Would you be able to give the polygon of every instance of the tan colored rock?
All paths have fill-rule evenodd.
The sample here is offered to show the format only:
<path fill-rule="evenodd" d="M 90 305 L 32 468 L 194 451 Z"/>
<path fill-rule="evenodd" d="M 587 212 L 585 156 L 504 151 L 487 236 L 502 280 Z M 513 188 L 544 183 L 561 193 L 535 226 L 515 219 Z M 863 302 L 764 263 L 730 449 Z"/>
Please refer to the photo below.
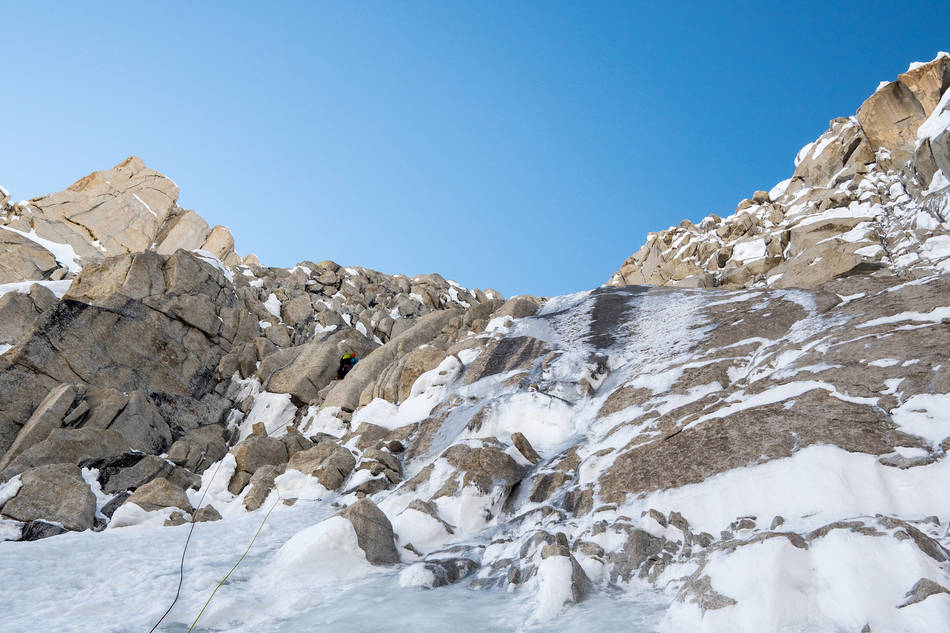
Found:
<path fill-rule="evenodd" d="M 395 547 L 394 536 L 391 523 L 384 513 L 368 498 L 364 498 L 349 506 L 338 514 L 351 522 L 356 533 L 359 547 L 363 550 L 368 562 L 374 565 L 385 565 L 398 563 L 400 559 Z"/>
<path fill-rule="evenodd" d="M 218 511 L 211 505 L 200 507 L 194 514 L 194 522 L 200 522 L 217 521 L 222 519 L 222 517 Z"/>
<path fill-rule="evenodd" d="M 22 473 L 20 478 L 21 486 L 17 494 L 0 508 L 2 515 L 20 521 L 44 520 L 60 523 L 68 530 L 80 531 L 92 528 L 95 518 L 96 498 L 80 475 L 79 467 L 66 464 L 51 464 L 30 469 Z"/>
<path fill-rule="evenodd" d="M 0 344 L 14 344 L 27 335 L 38 317 L 45 311 L 55 305 L 58 300 L 52 292 L 44 286 L 37 284 L 33 284 L 28 293 L 14 292 L 8 292 L 0 296 Z"/>
<path fill-rule="evenodd" d="M 162 224 L 174 206 L 179 191 L 174 183 L 157 172 L 147 168 L 142 160 L 136 157 L 130 157 L 110 170 L 95 172 L 79 180 L 64 191 L 29 201 L 30 206 L 37 211 L 31 220 L 38 235 L 46 239 L 69 244 L 83 257 L 97 258 L 107 254 L 116 255 L 129 252 L 144 251 L 150 247 Z M 90 244 L 94 240 L 100 243 L 105 253 Z"/>
<path fill-rule="evenodd" d="M 0 283 L 10 283 L 28 280 L 40 280 L 44 279 L 59 266 L 53 254 L 35 242 L 13 231 L 0 226 Z"/>
<path fill-rule="evenodd" d="M 155 250 L 161 254 L 170 255 L 180 248 L 190 251 L 201 247 L 210 231 L 208 224 L 200 215 L 190 210 L 185 210 L 180 213 L 170 216 L 164 223 L 155 240 Z"/>
<path fill-rule="evenodd" d="M 492 314 L 492 318 L 507 316 L 514 318 L 522 318 L 532 316 L 537 313 L 540 306 L 538 301 L 533 297 L 525 295 L 520 295 L 510 299 L 500 308 L 496 312 Z"/>
<path fill-rule="evenodd" d="M 251 260 L 243 260 L 234 252 L 234 241 L 233 236 L 228 228 L 217 224 L 210 232 L 201 249 L 212 253 L 227 266 L 235 266 L 241 263 L 259 265 L 259 261 L 255 261 L 257 256 L 250 255 Z"/>
<path fill-rule="evenodd" d="M 183 489 L 174 485 L 165 478 L 156 478 L 140 487 L 127 499 L 125 503 L 134 503 L 146 511 L 150 511 L 172 507 L 181 509 L 189 513 L 193 512 L 193 508 Z"/>
<path fill-rule="evenodd" d="M 251 477 L 249 483 L 249 489 L 243 500 L 243 505 L 247 511 L 254 511 L 261 507 L 274 486 L 274 480 L 283 470 L 276 466 L 268 464 L 258 468 Z"/>
<path fill-rule="evenodd" d="M 295 453 L 287 464 L 287 468 L 295 470 L 314 477 L 328 490 L 337 490 L 356 465 L 356 460 L 349 451 L 332 440 L 327 439 L 317 443 L 313 448 Z"/>
<path fill-rule="evenodd" d="M 352 411 L 359 405 L 360 397 L 364 389 L 377 380 L 382 371 L 396 359 L 424 344 L 429 343 L 446 328 L 450 327 L 452 320 L 460 318 L 460 311 L 453 309 L 436 311 L 422 317 L 409 329 L 395 337 L 385 345 L 376 349 L 356 365 L 343 380 L 336 383 L 327 395 L 323 406 L 338 406 L 347 411 Z"/>
<path fill-rule="evenodd" d="M 898 80 L 910 90 L 923 108 L 924 112 L 928 115 L 933 111 L 942 96 L 950 86 L 950 57 L 942 56 L 930 62 L 921 65 L 898 76 Z"/>
<path fill-rule="evenodd" d="M 356 353 L 361 359 L 357 368 L 369 361 L 361 356 L 371 349 L 368 341 L 352 330 L 333 332 L 329 337 L 281 350 L 268 356 L 261 364 L 258 374 L 265 388 L 269 391 L 279 393 L 288 393 L 298 402 L 302 404 L 319 402 L 320 391 L 335 379 L 340 357 L 347 352 Z M 348 374 L 347 379 L 358 370 L 354 369 Z M 276 329 L 272 326 L 267 332 Z"/>
<path fill-rule="evenodd" d="M 234 456 L 236 464 L 236 471 L 242 471 L 252 474 L 264 465 L 278 465 L 286 463 L 288 458 L 286 446 L 277 438 L 252 435 L 243 440 L 235 446 L 230 451 Z"/>
<path fill-rule="evenodd" d="M 828 129 L 811 147 L 810 151 L 802 157 L 792 177 L 810 186 L 817 187 L 829 186 L 834 177 L 851 176 L 865 170 L 865 165 L 874 161 L 874 150 L 863 129 L 851 119 L 842 117 L 831 121 Z"/>
<path fill-rule="evenodd" d="M 6 479 L 33 467 L 59 463 L 78 464 L 85 460 L 101 458 L 122 454 L 129 449 L 122 433 L 109 429 L 84 428 L 76 429 L 53 428 L 45 439 L 33 445 L 14 457 L 1 473 Z"/>
<path fill-rule="evenodd" d="M 899 81 L 894 81 L 881 88 L 865 101 L 858 110 L 857 117 L 874 150 L 884 148 L 890 152 L 891 157 L 885 164 L 899 167 L 909 159 L 914 150 L 917 128 L 926 118 L 925 111 L 914 95 L 906 85 Z"/>
<path fill-rule="evenodd" d="M 37 408 L 17 435 L 16 439 L 0 460 L 0 472 L 17 456 L 25 450 L 47 438 L 52 430 L 61 427 L 63 418 L 75 399 L 76 390 L 72 385 L 64 384 L 53 389 Z"/>

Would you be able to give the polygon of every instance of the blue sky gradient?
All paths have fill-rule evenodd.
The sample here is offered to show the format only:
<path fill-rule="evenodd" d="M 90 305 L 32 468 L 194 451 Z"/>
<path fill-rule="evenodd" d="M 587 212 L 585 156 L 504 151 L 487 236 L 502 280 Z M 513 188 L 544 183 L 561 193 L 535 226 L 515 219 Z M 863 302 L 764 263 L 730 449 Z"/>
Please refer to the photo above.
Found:
<path fill-rule="evenodd" d="M 926 61 L 950 47 L 950 2 L 747 3 L 546 2 L 402 2 L 54 3 L 1 1 L 4 44 L 0 67 L 5 96 L 0 101 L 0 182 L 17 200 L 60 190 L 92 170 L 108 168 L 134 153 L 179 184 L 181 205 L 233 230 L 239 253 L 256 253 L 265 265 L 291 266 L 301 260 L 329 260 L 410 275 L 436 271 L 469 287 L 493 287 L 505 294 L 561 294 L 601 285 L 644 241 L 647 233 L 713 212 L 727 216 L 740 200 L 791 175 L 797 149 L 819 136 L 833 117 L 851 115 L 881 80 L 892 80 L 914 60 Z"/>

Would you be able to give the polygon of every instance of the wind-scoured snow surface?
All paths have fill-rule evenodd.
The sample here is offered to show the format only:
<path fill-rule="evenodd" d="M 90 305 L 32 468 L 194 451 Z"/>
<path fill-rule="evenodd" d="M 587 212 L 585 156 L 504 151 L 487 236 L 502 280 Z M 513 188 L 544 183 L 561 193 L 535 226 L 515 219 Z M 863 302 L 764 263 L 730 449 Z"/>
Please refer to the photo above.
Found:
<path fill-rule="evenodd" d="M 440 404 L 460 401 L 443 422 L 426 453 L 405 464 L 407 478 L 431 465 L 428 483 L 414 489 L 404 484 L 371 497 L 392 521 L 403 563 L 385 568 L 368 565 L 349 523 L 333 514 L 356 498 L 327 491 L 313 478 L 291 470 L 277 478 L 277 488 L 259 510 L 248 513 L 226 487 L 235 466 L 232 455 L 205 471 L 201 490 L 188 492 L 193 504 L 203 496 L 224 515 L 223 521 L 197 524 L 186 560 L 181 598 L 160 631 L 186 631 L 219 580 L 237 560 L 273 504 L 277 504 L 246 560 L 215 596 L 195 630 L 277 632 L 312 630 L 357 631 L 721 631 L 861 631 L 943 631 L 950 622 L 950 595 L 940 594 L 901 608 L 908 590 L 922 577 L 947 587 L 950 571 L 905 540 L 877 537 L 850 529 L 833 529 L 798 548 L 787 538 L 767 538 L 672 561 L 651 582 L 636 575 L 617 582 L 601 558 L 573 552 L 593 584 L 584 601 L 570 606 L 570 567 L 566 558 L 537 559 L 537 574 L 521 584 L 474 590 L 468 582 L 429 590 L 417 555 L 401 547 L 410 542 L 425 555 L 451 550 L 477 560 L 481 579 L 493 563 L 518 558 L 527 537 L 541 528 L 601 546 L 607 553 L 622 551 L 625 536 L 610 527 L 620 521 L 683 546 L 684 531 L 651 518 L 650 510 L 681 513 L 693 531 L 719 535 L 739 517 L 759 517 L 736 535 L 750 534 L 781 514 L 784 532 L 802 534 L 840 520 L 868 526 L 880 514 L 919 522 L 929 516 L 950 517 L 950 462 L 943 458 L 907 470 L 883 465 L 876 456 L 818 443 L 779 458 L 728 469 L 693 483 L 627 497 L 621 504 L 601 504 L 603 479 L 621 452 L 671 432 L 659 423 L 670 412 L 693 406 L 696 414 L 682 418 L 682 432 L 758 406 L 781 403 L 794 408 L 797 399 L 815 391 L 855 406 L 876 406 L 882 396 L 856 395 L 822 377 L 823 366 L 802 364 L 810 350 L 837 345 L 833 332 L 853 318 L 819 311 L 810 293 L 795 291 L 716 292 L 629 287 L 599 290 L 550 299 L 534 318 L 492 320 L 482 340 L 530 336 L 557 352 L 529 366 L 465 383 L 463 370 L 479 357 L 479 348 L 463 351 L 417 379 L 410 397 L 398 406 L 378 399 L 354 413 L 353 425 L 365 418 L 390 429 L 422 421 Z M 148 630 L 174 597 L 178 579 L 178 559 L 189 526 L 160 527 L 170 510 L 136 514 L 124 506 L 104 533 L 72 533 L 36 542 L 0 544 L 0 596 L 4 631 L 54 630 L 59 632 Z M 578 452 L 577 483 L 595 489 L 594 510 L 576 515 L 544 514 L 523 487 L 506 500 L 465 487 L 458 495 L 435 499 L 439 513 L 456 527 L 450 535 L 428 516 L 408 507 L 411 501 L 439 488 L 453 474 L 442 452 L 451 445 L 477 446 L 491 436 L 508 445 L 514 433 L 523 433 L 543 460 L 534 468 L 542 471 L 572 447 Z M 802 313 L 774 340 L 758 332 L 718 349 L 707 342 L 716 329 L 708 310 L 769 310 Z M 950 407 L 946 394 L 922 394 L 903 400 L 893 414 L 898 427 L 929 445 L 948 435 Z M 686 579 L 701 572 L 717 592 L 736 601 L 704 612 L 694 601 L 677 599 Z M 852 339 L 877 326 L 942 328 L 942 306 L 929 313 L 896 313 L 889 323 L 868 320 L 849 331 Z M 728 389 L 716 379 L 675 389 L 683 375 L 731 355 Z M 346 429 L 330 408 L 308 416 L 301 429 L 343 435 Z M 290 421 L 278 399 L 265 400 L 267 432 L 277 436 Z M 637 403 L 604 415 L 608 398 L 624 386 L 646 394 Z M 870 365 L 882 369 L 914 364 L 914 359 L 883 358 Z M 945 525 L 920 528 L 947 547 Z M 931 449 L 900 446 L 895 454 L 911 459 Z M 524 370 L 534 382 L 529 390 L 511 379 Z M 347 490 L 367 472 L 357 470 L 340 489 Z M 839 306 L 860 304 L 862 295 L 841 298 Z M 476 410 L 485 410 L 480 426 L 468 425 Z M 290 507 L 281 498 L 298 498 Z"/>

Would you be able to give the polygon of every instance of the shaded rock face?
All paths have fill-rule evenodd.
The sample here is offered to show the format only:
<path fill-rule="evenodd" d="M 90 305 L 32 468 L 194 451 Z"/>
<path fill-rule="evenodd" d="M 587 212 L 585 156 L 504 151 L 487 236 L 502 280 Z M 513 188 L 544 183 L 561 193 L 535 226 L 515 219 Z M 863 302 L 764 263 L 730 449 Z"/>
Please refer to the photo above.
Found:
<path fill-rule="evenodd" d="M 96 502 L 95 497 L 81 477 L 77 467 L 66 464 L 52 464 L 29 469 L 20 475 L 21 487 L 16 495 L 0 507 L 0 514 L 11 519 L 27 522 L 38 520 L 50 521 L 61 524 L 65 529 L 81 531 L 92 527 L 95 519 Z"/>
<path fill-rule="evenodd" d="M 78 384 L 132 394 L 113 419 L 99 421 L 100 425 L 119 430 L 134 447 L 148 452 L 166 449 L 173 439 L 172 425 L 179 429 L 195 426 L 193 422 L 164 418 L 144 390 L 200 400 L 211 396 L 215 383 L 212 373 L 221 356 L 241 337 L 241 311 L 226 279 L 212 266 L 181 250 L 168 259 L 153 253 L 129 255 L 94 266 L 76 279 L 68 296 L 40 318 L 27 338 L 0 361 L 0 450 L 8 450 L 21 427 L 57 382 Z"/>
<path fill-rule="evenodd" d="M 395 547 L 392 526 L 385 514 L 369 499 L 362 499 L 343 510 L 339 515 L 350 521 L 356 531 L 359 547 L 364 551 L 367 561 L 374 565 L 382 565 L 398 563 L 399 557 Z"/>
<path fill-rule="evenodd" d="M 649 234 L 647 243 L 625 262 L 609 283 L 618 286 L 643 283 L 681 287 L 812 287 L 861 267 L 914 277 L 931 273 L 935 267 L 944 271 L 948 253 L 938 246 L 950 237 L 946 223 L 950 192 L 943 184 L 950 167 L 950 132 L 943 117 L 950 104 L 941 100 L 950 86 L 950 58 L 942 55 L 929 63 L 919 65 L 879 88 L 858 109 L 855 117 L 833 119 L 827 132 L 799 152 L 793 177 L 739 204 L 734 215 L 723 218 L 711 214 L 696 225 L 688 221 L 664 231 Z"/>
<path fill-rule="evenodd" d="M 188 512 L 192 512 L 193 508 L 183 489 L 176 486 L 167 479 L 161 477 L 152 480 L 136 489 L 134 493 L 127 499 L 125 503 L 133 503 L 147 511 L 151 511 L 170 507 L 179 508 Z"/>

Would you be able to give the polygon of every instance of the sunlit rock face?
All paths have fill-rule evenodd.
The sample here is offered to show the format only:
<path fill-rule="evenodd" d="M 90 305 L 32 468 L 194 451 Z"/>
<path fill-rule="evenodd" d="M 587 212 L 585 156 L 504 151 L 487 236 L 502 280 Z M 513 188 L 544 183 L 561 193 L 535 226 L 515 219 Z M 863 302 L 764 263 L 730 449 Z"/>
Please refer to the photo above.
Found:
<path fill-rule="evenodd" d="M 798 152 L 792 177 L 739 203 L 735 213 L 722 219 L 714 214 L 695 224 L 685 220 L 679 226 L 648 235 L 648 240 L 609 280 L 610 285 L 649 284 L 679 287 L 747 287 L 810 288 L 849 271 L 878 269 L 905 279 L 929 275 L 936 271 L 947 272 L 950 240 L 946 222 L 950 213 L 950 100 L 946 97 L 950 81 L 950 56 L 942 54 L 928 64 L 915 64 L 895 81 L 884 84 L 859 107 L 855 117 L 832 119 L 828 131 Z"/>

